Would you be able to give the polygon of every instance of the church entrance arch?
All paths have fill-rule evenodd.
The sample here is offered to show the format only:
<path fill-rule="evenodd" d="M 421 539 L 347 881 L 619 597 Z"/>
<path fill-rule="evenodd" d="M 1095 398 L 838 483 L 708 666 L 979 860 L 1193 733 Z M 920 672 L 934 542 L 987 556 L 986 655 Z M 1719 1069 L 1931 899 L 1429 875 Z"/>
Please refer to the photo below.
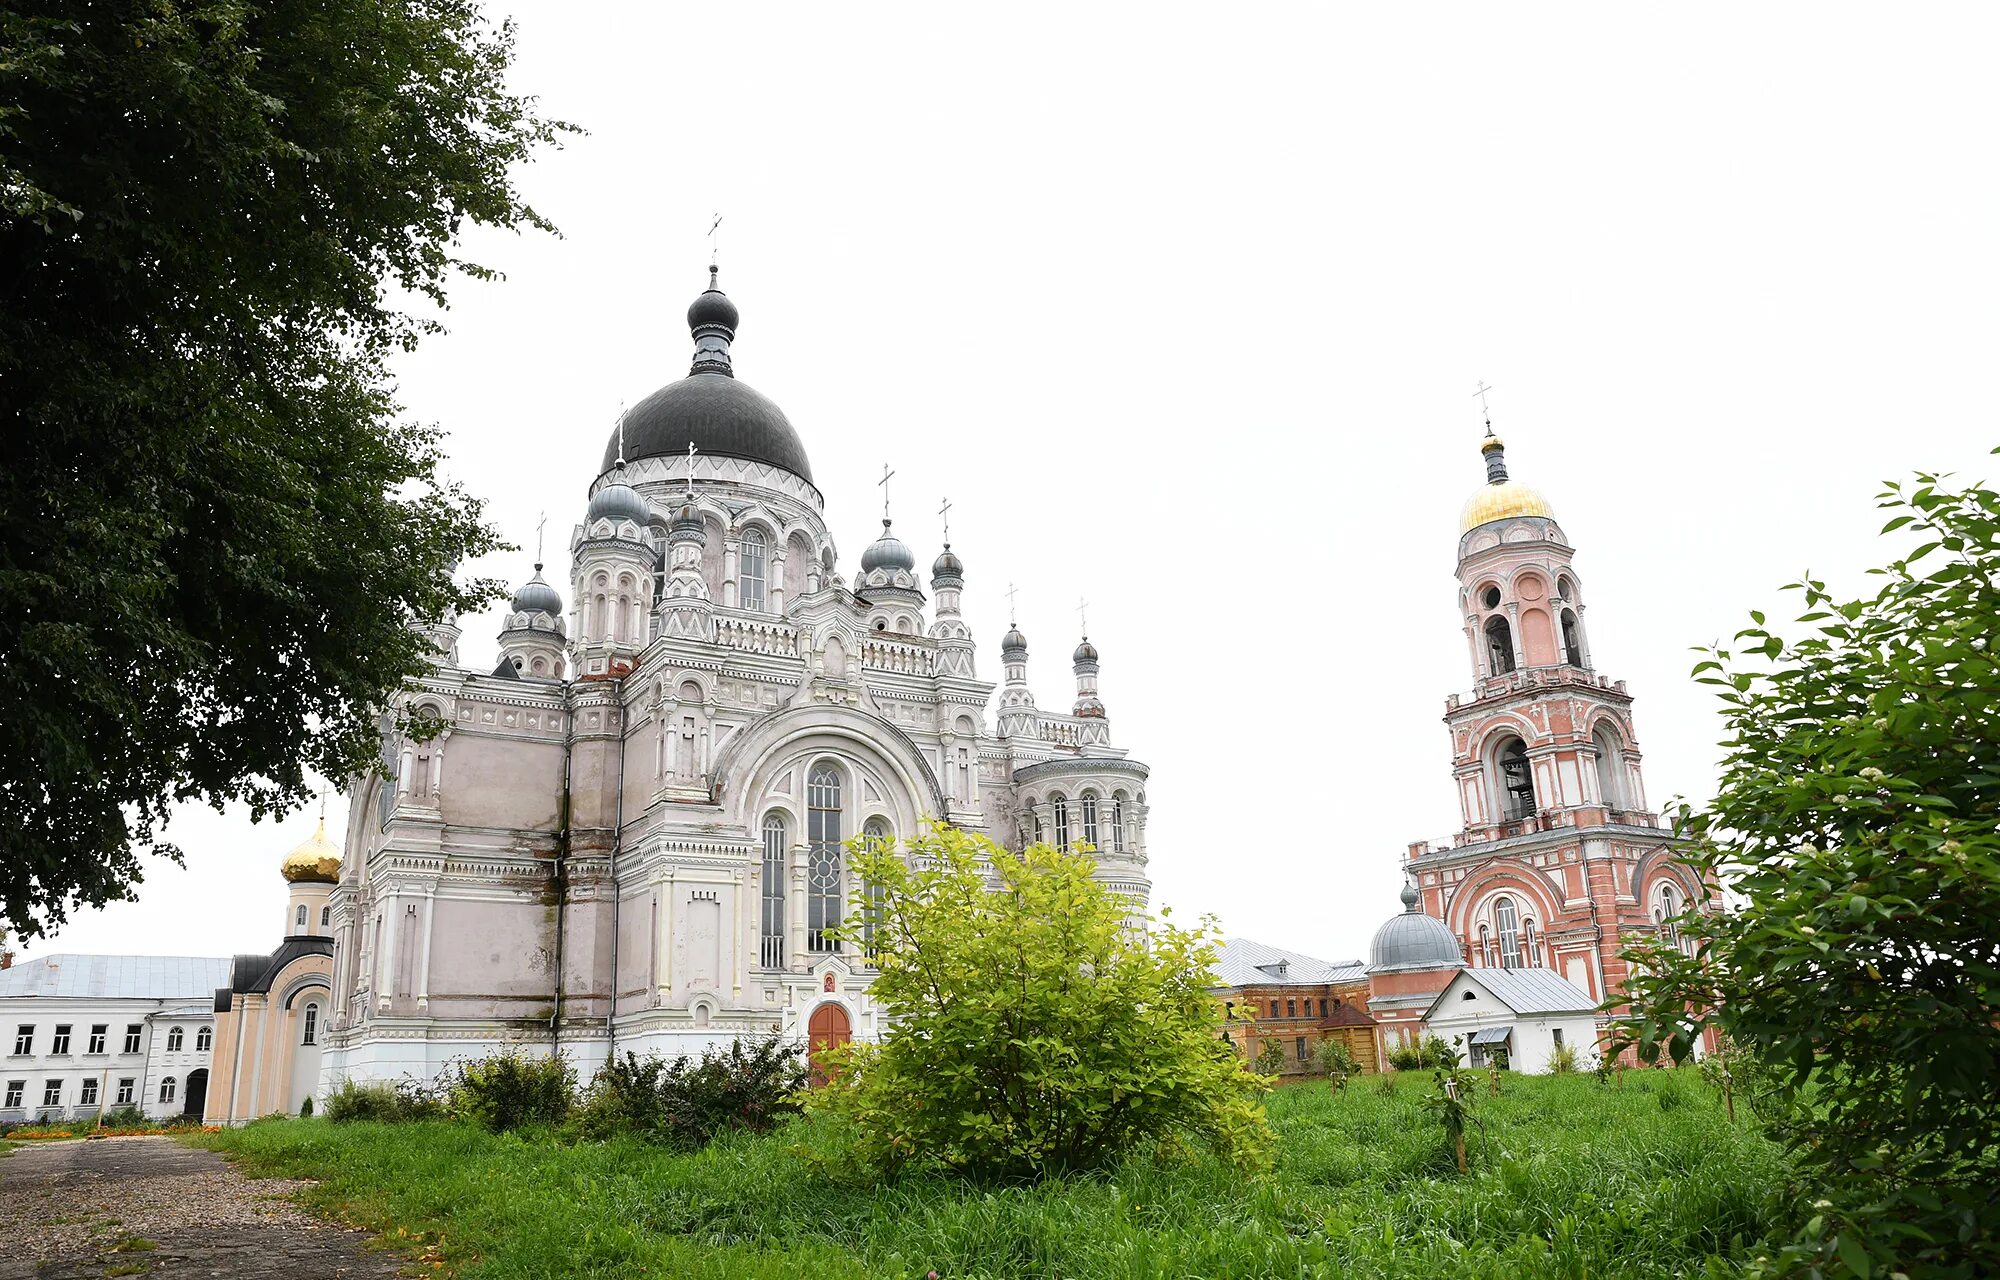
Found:
<path fill-rule="evenodd" d="M 810 1015 L 808 1026 L 810 1053 L 814 1083 L 823 1083 L 827 1077 L 822 1065 L 822 1054 L 824 1050 L 849 1043 L 852 1033 L 851 1021 L 845 1008 L 836 1003 L 829 1002 L 819 1005 Z"/>
<path fill-rule="evenodd" d="M 199 1121 L 204 1113 L 209 1074 L 205 1067 L 189 1073 L 186 1079 L 182 1116 Z"/>

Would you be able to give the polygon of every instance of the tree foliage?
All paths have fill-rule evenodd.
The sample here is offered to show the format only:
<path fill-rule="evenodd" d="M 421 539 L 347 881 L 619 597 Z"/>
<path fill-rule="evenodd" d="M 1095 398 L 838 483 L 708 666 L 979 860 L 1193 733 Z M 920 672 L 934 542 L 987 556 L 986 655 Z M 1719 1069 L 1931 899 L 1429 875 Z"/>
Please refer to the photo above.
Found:
<path fill-rule="evenodd" d="M 1271 1143 L 1258 1094 L 1267 1086 L 1220 1036 L 1212 933 L 1158 922 L 1144 935 L 1128 927 L 1125 904 L 1093 878 L 1090 857 L 1040 844 L 1016 855 L 981 837 L 938 825 L 906 844 L 906 854 L 858 841 L 850 845 L 853 872 L 873 893 L 873 926 L 858 918 L 843 928 L 850 945 L 870 935 L 879 970 L 870 991 L 890 1017 L 882 1041 L 824 1051 L 830 1080 L 810 1104 L 853 1122 L 860 1158 L 884 1173 L 915 1163 L 980 1178 L 1034 1178 L 1105 1166 L 1131 1153 L 1177 1144 L 1205 1146 L 1241 1167 L 1265 1164 Z"/>
<path fill-rule="evenodd" d="M 441 306 L 454 274 L 492 275 L 454 253 L 463 226 L 547 227 L 516 193 L 509 169 L 563 129 L 504 86 L 514 35 L 485 24 L 471 0 L 25 1 L 0 9 L 0 421 L 7 444 L 0 476 L 0 708 L 9 728 L 0 761 L 0 919 L 28 937 L 61 920 L 72 906 L 131 896 L 143 850 L 180 856 L 159 831 L 175 801 L 246 801 L 258 818 L 306 799 L 306 770 L 343 778 L 369 765 L 385 697 L 426 665 L 427 644 L 409 628 L 490 599 L 496 583 L 454 584 L 452 566 L 497 545 L 475 502 L 441 476 L 439 432 L 397 421 L 382 362 L 438 324 L 397 309 L 392 295 Z"/>
<path fill-rule="evenodd" d="M 1880 505 L 1896 513 L 1883 530 L 1917 534 L 1918 546 L 1878 571 L 1880 590 L 1843 602 L 1810 575 L 1791 585 L 1806 605 L 1789 636 L 1753 612 L 1751 626 L 1696 665 L 1697 676 L 1722 690 L 1728 734 L 1719 791 L 1709 807 L 1683 812 L 1692 863 L 1741 900 L 1722 915 L 1691 912 L 1678 922 L 1695 955 L 1662 944 L 1638 949 L 1632 993 L 1640 1056 L 1687 1058 L 1704 1023 L 1716 1025 L 1760 1065 L 1760 1090 L 1781 1107 L 1774 1129 L 1798 1154 L 1816 1209 L 1782 1260 L 1803 1270 L 1953 1275 L 2000 1273 L 2000 898 L 2000 672 L 1993 645 L 2000 622 L 2000 493 L 1920 474 L 1913 484 L 1890 483 Z"/>

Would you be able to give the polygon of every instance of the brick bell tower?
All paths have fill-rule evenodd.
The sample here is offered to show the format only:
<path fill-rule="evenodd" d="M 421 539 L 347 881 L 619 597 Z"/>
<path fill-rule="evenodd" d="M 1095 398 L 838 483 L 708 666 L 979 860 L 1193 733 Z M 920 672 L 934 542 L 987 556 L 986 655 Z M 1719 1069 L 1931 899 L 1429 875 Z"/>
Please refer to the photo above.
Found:
<path fill-rule="evenodd" d="M 1409 846 L 1407 871 L 1417 885 L 1422 913 L 1444 921 L 1461 943 L 1471 967 L 1551 968 L 1599 1001 L 1623 988 L 1627 966 L 1617 953 L 1633 936 L 1671 930 L 1663 922 L 1700 896 L 1691 872 L 1671 861 L 1671 832 L 1647 803 L 1629 693 L 1595 669 L 1573 548 L 1543 495 L 1508 476 L 1504 445 L 1489 426 L 1481 447 L 1487 481 L 1463 508 L 1457 556 L 1458 597 L 1474 680 L 1473 691 L 1448 697 L 1445 708 L 1463 827 L 1445 848 L 1422 842 Z"/>

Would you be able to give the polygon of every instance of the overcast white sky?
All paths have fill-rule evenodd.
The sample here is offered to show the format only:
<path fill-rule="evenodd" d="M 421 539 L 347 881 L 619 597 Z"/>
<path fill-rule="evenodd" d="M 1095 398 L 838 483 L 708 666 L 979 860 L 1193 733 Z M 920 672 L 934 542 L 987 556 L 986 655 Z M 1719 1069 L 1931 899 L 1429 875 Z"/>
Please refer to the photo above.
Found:
<path fill-rule="evenodd" d="M 877 527 L 881 465 L 893 464 L 897 530 L 928 565 L 947 494 L 984 676 L 994 680 L 1012 580 L 1041 704 L 1068 707 L 1079 596 L 1086 597 L 1115 739 L 1149 764 L 1154 901 L 1329 960 L 1358 956 L 1396 900 L 1401 849 L 1457 828 L 1442 698 L 1471 684 L 1452 578 L 1458 508 L 1482 480 L 1475 382 L 1484 378 L 1514 476 L 1542 489 L 1577 548 L 1598 669 L 1630 683 L 1652 799 L 1708 792 L 1718 730 L 1711 693 L 1687 680 L 1691 646 L 1728 636 L 1805 567 L 1857 587 L 1883 558 L 1876 482 L 1923 467 L 1987 473 L 1996 425 L 2000 200 L 1992 6 L 948 6 L 627 6 L 520 3 L 518 84 L 590 132 L 522 173 L 523 186 L 564 237 L 476 235 L 470 249 L 507 281 L 459 286 L 444 335 L 398 366 L 409 413 L 448 426 L 456 472 L 524 551 L 472 568 L 525 577 L 538 510 L 550 512 L 551 575 L 568 597 L 566 542 L 619 407 L 687 373 L 686 305 L 705 282 L 709 215 L 722 211 L 721 282 L 743 311 L 736 370 L 785 409 L 807 445 L 848 574 Z M 313 829 L 309 812 L 274 827 L 196 809 L 174 823 L 190 865 L 150 869 L 140 902 L 86 915 L 28 950 L 203 954 L 269 950 L 282 930 L 278 857 Z M 468 619 L 461 652 L 473 667 L 494 662 L 497 615 Z"/>

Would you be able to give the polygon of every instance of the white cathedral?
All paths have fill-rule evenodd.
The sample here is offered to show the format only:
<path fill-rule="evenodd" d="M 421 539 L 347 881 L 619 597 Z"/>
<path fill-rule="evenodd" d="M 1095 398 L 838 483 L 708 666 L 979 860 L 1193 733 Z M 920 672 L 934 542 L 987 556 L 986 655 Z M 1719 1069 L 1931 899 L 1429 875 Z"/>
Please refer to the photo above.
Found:
<path fill-rule="evenodd" d="M 780 408 L 734 377 L 732 347 L 739 316 L 710 269 L 710 284 L 689 309 L 694 365 L 623 415 L 572 539 L 571 607 L 537 571 L 511 598 L 495 667 L 461 665 L 456 625 L 435 627 L 438 667 L 398 702 L 446 727 L 424 742 L 385 733 L 386 776 L 353 778 L 343 863 L 328 905 L 334 976 L 322 1079 L 433 1078 L 448 1062 L 512 1046 L 560 1048 L 587 1073 L 612 1052 L 674 1053 L 769 1030 L 828 1043 L 880 1032 L 866 961 L 832 936 L 859 892 L 843 863 L 842 841 L 859 833 L 899 839 L 938 819 L 1017 848 L 1036 840 L 1094 845 L 1101 879 L 1143 913 L 1147 900 L 1145 767 L 1114 746 L 1096 687 L 1099 654 L 1086 637 L 1073 653 L 1076 698 L 1068 714 L 1038 708 L 1027 680 L 1027 641 L 1016 628 L 1004 635 L 998 719 L 959 605 L 966 570 L 947 540 L 931 568 L 928 600 L 911 550 L 884 526 L 846 582 L 803 444 Z"/>

